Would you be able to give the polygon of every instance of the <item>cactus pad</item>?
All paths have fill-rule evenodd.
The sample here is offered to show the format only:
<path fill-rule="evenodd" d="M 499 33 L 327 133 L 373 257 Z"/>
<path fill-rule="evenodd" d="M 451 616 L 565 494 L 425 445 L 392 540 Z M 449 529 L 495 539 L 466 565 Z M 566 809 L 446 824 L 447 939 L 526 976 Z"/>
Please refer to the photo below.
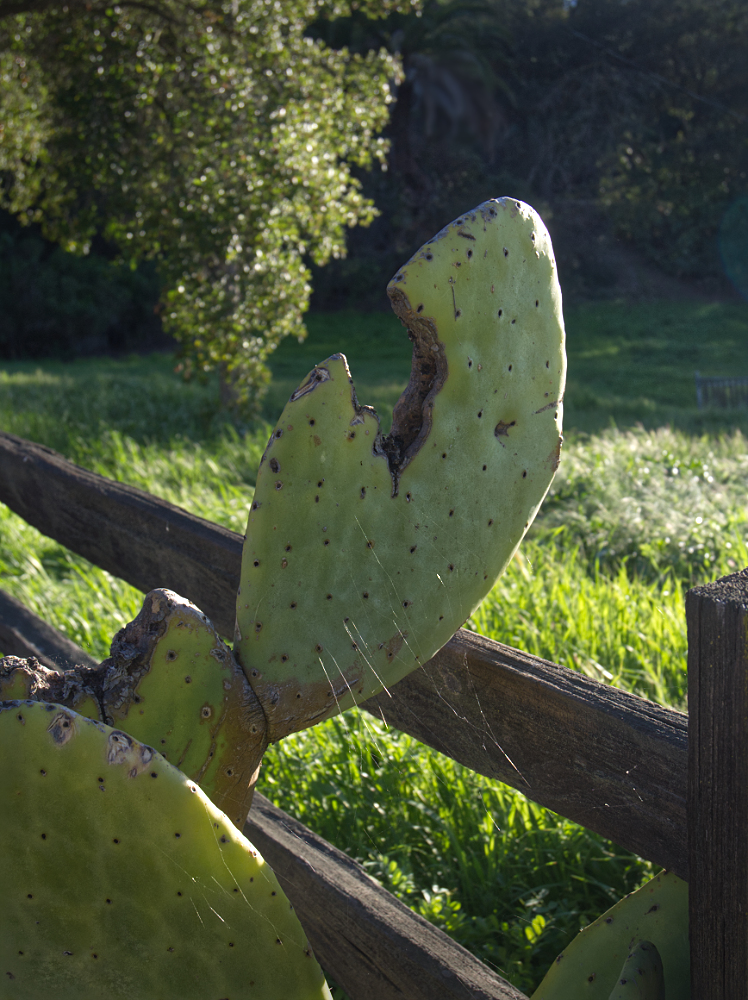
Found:
<path fill-rule="evenodd" d="M 462 625 L 505 568 L 544 498 L 558 463 L 565 362 L 561 298 L 549 236 L 537 213 L 518 201 L 501 199 L 487 202 L 447 227 L 402 267 L 387 292 L 414 345 L 411 382 L 395 408 L 391 433 L 383 437 L 376 412 L 357 401 L 345 357 L 336 354 L 315 368 L 290 398 L 262 458 L 244 546 L 235 652 L 267 715 L 272 741 L 367 698 L 426 662 Z"/>
<path fill-rule="evenodd" d="M 146 595 L 140 615 L 114 638 L 111 657 L 101 665 L 104 721 L 124 729 L 135 738 L 156 746 L 160 753 L 201 786 L 217 806 L 241 828 L 249 810 L 257 771 L 267 743 L 265 718 L 244 675 L 210 621 L 190 602 L 169 590 L 155 590 Z"/>
<path fill-rule="evenodd" d="M 271 871 L 244 837 L 195 784 L 152 749 L 111 728 L 51 703 L 17 701 L 0 703 L 0 754 L 6 765 L 0 774 L 0 837 L 3 932 L 0 942 L 5 1000 L 32 1000 L 53 995 L 57 1000 L 143 1000 L 148 997 L 160 1000 L 329 1000 L 330 995 L 297 918 Z"/>
<path fill-rule="evenodd" d="M 665 986 L 664 1000 L 688 1000 L 690 993 L 690 957 L 688 927 L 688 885 L 671 873 L 663 872 L 635 892 L 625 897 L 580 933 L 557 958 L 533 995 L 532 1000 L 616 1000 L 620 994 L 612 992 L 620 987 L 621 969 L 628 960 L 631 949 L 643 940 L 653 943 L 661 961 Z M 620 995 L 638 998 L 638 993 Z M 650 1000 L 650 994 L 644 992 L 641 997 Z"/>
<path fill-rule="evenodd" d="M 640 941 L 631 951 L 621 971 L 619 979 L 608 1000 L 665 1000 L 665 988 L 662 963 L 656 947 L 652 942 Z"/>

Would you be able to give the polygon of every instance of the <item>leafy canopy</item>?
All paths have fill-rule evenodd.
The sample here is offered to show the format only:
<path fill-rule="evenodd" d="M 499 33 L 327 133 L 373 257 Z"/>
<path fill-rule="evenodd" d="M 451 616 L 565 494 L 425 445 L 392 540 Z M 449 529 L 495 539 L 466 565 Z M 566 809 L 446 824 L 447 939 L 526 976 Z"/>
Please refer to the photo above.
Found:
<path fill-rule="evenodd" d="M 185 374 L 204 373 L 218 366 L 240 401 L 256 400 L 268 376 L 264 361 L 284 335 L 304 336 L 302 317 L 310 292 L 305 256 L 319 264 L 344 254 L 345 227 L 369 222 L 375 213 L 350 168 L 385 161 L 386 143 L 376 136 L 386 123 L 398 61 L 383 49 L 360 54 L 334 49 L 304 33 L 311 20 L 351 13 L 347 0 L 230 0 L 189 5 L 178 1 L 56 7 L 30 0 L 25 11 L 0 3 L 0 203 L 28 222 L 41 222 L 45 235 L 85 254 L 96 234 L 113 243 L 127 261 L 156 257 L 166 294 L 165 324 L 181 343 Z M 379 16 L 394 6 L 391 0 L 367 0 L 366 13 Z"/>

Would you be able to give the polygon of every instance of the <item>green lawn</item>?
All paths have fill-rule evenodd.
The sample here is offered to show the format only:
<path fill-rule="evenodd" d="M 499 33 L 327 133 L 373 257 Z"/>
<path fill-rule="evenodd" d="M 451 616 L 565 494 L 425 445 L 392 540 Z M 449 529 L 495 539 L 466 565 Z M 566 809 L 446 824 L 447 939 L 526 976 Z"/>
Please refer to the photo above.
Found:
<path fill-rule="evenodd" d="M 661 302 L 647 305 L 594 304 L 568 312 L 569 384 L 564 453 L 554 486 L 518 556 L 469 622 L 483 633 L 675 707 L 685 707 L 685 649 L 684 589 L 747 565 L 748 413 L 697 412 L 692 372 L 748 374 L 748 307 Z M 651 865 L 526 800 L 521 794 L 470 772 L 356 712 L 285 741 L 267 755 L 260 786 L 265 794 L 364 863 L 373 876 L 528 992 L 575 931 L 652 872 Z M 291 390 L 315 362 L 340 349 L 348 356 L 360 401 L 377 406 L 385 424 L 409 372 L 409 343 L 397 320 L 388 315 L 340 314 L 310 317 L 306 343 L 284 342 L 273 357 L 273 380 L 262 422 L 237 429 L 215 411 L 216 386 L 180 383 L 169 356 L 62 363 L 17 363 L 0 366 L 0 428 L 47 444 L 84 466 L 151 491 L 237 531 L 243 531 L 256 468 L 271 426 Z M 137 612 L 140 594 L 63 549 L 0 506 L 0 585 L 101 658 L 114 632 Z"/>

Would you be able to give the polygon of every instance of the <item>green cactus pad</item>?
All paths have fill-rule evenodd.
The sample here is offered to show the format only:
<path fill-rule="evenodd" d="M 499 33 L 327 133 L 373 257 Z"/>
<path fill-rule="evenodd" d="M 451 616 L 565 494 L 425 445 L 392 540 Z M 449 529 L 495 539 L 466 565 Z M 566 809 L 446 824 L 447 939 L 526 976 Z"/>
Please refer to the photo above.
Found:
<path fill-rule="evenodd" d="M 612 992 L 620 985 L 621 969 L 627 961 L 632 948 L 642 941 L 653 942 L 661 961 L 665 986 L 664 1000 L 688 1000 L 690 993 L 690 956 L 688 926 L 688 885 L 671 873 L 663 872 L 634 893 L 625 897 L 580 933 L 557 958 L 533 995 L 531 1000 L 611 1000 L 619 995 Z M 649 999 L 649 994 L 643 992 L 642 997 Z"/>
<path fill-rule="evenodd" d="M 0 703 L 0 754 L 5 764 L 0 777 L 0 841 L 3 932 L 0 936 L 4 1000 L 102 1000 L 330 1000 L 330 994 L 292 907 L 263 859 L 199 788 L 156 752 L 123 733 L 57 705 L 18 700 Z"/>
<path fill-rule="evenodd" d="M 217 806 L 241 828 L 249 811 L 256 773 L 267 744 L 265 718 L 240 667 L 210 621 L 190 602 L 169 590 L 154 590 L 146 596 L 141 614 L 113 641 L 111 658 L 102 664 L 104 718 L 107 723 L 123 727 L 129 734 L 156 747 L 160 753 L 201 786 Z"/>
<path fill-rule="evenodd" d="M 621 971 L 619 979 L 608 1000 L 665 1000 L 665 988 L 662 963 L 656 947 L 652 942 L 640 941 L 631 951 Z"/>
<path fill-rule="evenodd" d="M 388 293 L 414 344 L 411 381 L 395 409 L 391 434 L 383 437 L 375 411 L 358 403 L 344 356 L 335 355 L 316 367 L 290 398 L 262 458 L 244 546 L 235 651 L 267 715 L 272 741 L 364 700 L 426 662 L 465 621 L 509 562 L 545 495 L 558 463 L 565 362 L 561 298 L 550 239 L 537 213 L 518 201 L 502 199 L 488 202 L 452 223 L 412 258 L 390 283 Z"/>

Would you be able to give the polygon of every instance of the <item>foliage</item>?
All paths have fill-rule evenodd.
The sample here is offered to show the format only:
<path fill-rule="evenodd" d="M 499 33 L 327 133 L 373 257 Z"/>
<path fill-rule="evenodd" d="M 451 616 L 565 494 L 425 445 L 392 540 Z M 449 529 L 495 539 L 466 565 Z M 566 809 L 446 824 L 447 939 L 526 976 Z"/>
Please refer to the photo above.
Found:
<path fill-rule="evenodd" d="M 364 186 L 384 212 L 369 231 L 352 233 L 350 259 L 314 274 L 321 302 L 353 304 L 365 291 L 373 269 L 380 265 L 383 282 L 402 262 L 391 253 L 394 245 L 416 246 L 441 224 L 489 195 L 511 194 L 534 204 L 550 228 L 566 291 L 597 299 L 623 283 L 619 237 L 646 261 L 675 276 L 715 277 L 723 273 L 716 241 L 721 219 L 735 199 L 748 192 L 748 113 L 745 52 L 748 39 L 748 9 L 738 0 L 497 0 L 485 5 L 452 0 L 432 7 L 457 21 L 460 60 L 439 48 L 441 23 L 425 5 L 421 30 L 411 18 L 402 55 L 411 73 L 400 86 L 388 133 L 392 140 L 389 174 L 367 176 Z M 336 35 L 362 50 L 375 39 L 362 33 L 356 19 L 335 27 Z M 440 66 L 436 82 L 426 68 Z M 392 47 L 398 42 L 394 34 L 382 40 Z M 442 100 L 448 80 L 452 101 Z M 355 282 L 354 294 L 346 297 L 348 283 Z"/>
<path fill-rule="evenodd" d="M 165 0 L 157 5 L 55 7 L 5 18 L 0 24 L 2 94 L 0 108 L 7 127 L 0 133 L 0 170 L 4 172 L 3 204 L 26 221 L 40 221 L 46 235 L 83 254 L 97 233 L 118 248 L 122 260 L 156 259 L 168 302 L 164 317 L 167 330 L 181 341 L 185 374 L 201 374 L 217 367 L 240 400 L 257 394 L 268 378 L 265 360 L 284 335 L 304 336 L 301 318 L 310 292 L 305 257 L 320 263 L 344 253 L 344 230 L 349 226 L 370 221 L 374 211 L 350 169 L 383 160 L 386 144 L 375 136 L 384 124 L 397 62 L 383 51 L 361 55 L 333 50 L 304 34 L 308 22 L 322 12 L 345 14 L 345 0 L 321 7 L 313 0 L 253 0 L 191 5 Z M 386 0 L 372 0 L 365 10 L 374 15 L 386 9 Z"/>
<path fill-rule="evenodd" d="M 140 347 L 146 344 L 150 347 L 165 345 L 157 312 L 159 285 L 153 264 L 145 263 L 134 269 L 126 266 L 113 266 L 101 255 L 93 254 L 83 257 L 70 254 L 44 240 L 32 229 L 3 224 L 0 217 L 0 357 L 10 358 L 59 356 L 68 357 L 110 349 L 118 351 Z"/>

